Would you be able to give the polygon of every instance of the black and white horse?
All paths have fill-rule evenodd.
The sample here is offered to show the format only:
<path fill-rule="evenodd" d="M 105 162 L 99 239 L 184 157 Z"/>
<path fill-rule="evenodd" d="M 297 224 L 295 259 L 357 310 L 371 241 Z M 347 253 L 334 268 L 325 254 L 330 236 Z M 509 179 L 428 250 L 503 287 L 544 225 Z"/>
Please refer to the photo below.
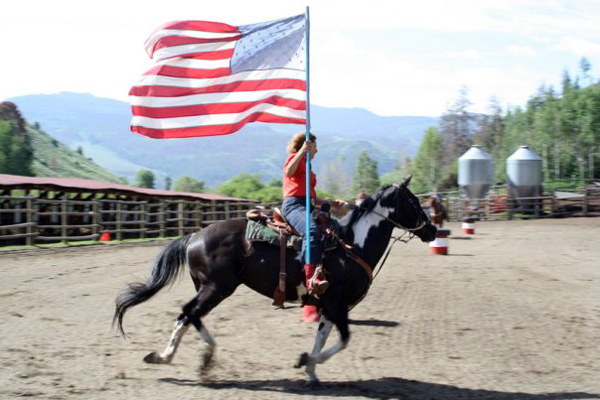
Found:
<path fill-rule="evenodd" d="M 209 346 L 203 357 L 203 370 L 210 366 L 216 344 L 201 320 L 223 300 L 231 295 L 240 284 L 244 284 L 261 294 L 271 298 L 278 283 L 280 248 L 266 243 L 249 243 L 245 238 L 246 221 L 228 220 L 215 223 L 200 231 L 175 240 L 158 255 L 149 278 L 146 283 L 131 283 L 117 298 L 114 319 L 123 335 L 122 319 L 128 309 L 149 299 L 175 278 L 186 262 L 197 292 L 193 299 L 184 305 L 166 349 L 160 354 L 153 352 L 144 357 L 145 362 L 163 364 L 170 363 L 184 334 L 192 324 Z M 305 366 L 311 385 L 317 384 L 316 365 L 324 362 L 347 346 L 349 339 L 348 313 L 350 308 L 362 300 L 371 283 L 370 268 L 375 267 L 383 255 L 395 228 L 401 228 L 427 242 L 435 238 L 436 229 L 430 222 L 416 198 L 408 188 L 410 175 L 402 183 L 384 186 L 371 198 L 366 200 L 341 220 L 340 238 L 353 248 L 349 252 L 346 246 L 340 246 L 323 254 L 323 264 L 331 286 L 317 302 L 321 316 L 315 343 L 311 353 L 301 355 L 296 367 Z M 290 249 L 287 253 L 286 301 L 292 302 L 307 298 L 299 255 Z M 322 351 L 333 325 L 340 332 L 340 340 L 326 350 Z"/>

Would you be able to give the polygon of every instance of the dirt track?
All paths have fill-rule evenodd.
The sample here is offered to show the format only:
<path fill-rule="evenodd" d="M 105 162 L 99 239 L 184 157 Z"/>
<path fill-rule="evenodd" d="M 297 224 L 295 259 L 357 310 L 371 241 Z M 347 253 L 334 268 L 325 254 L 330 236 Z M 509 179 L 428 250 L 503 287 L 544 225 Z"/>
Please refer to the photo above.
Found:
<path fill-rule="evenodd" d="M 325 387 L 314 390 L 304 388 L 305 372 L 291 368 L 300 353 L 311 350 L 316 325 L 300 323 L 301 308 L 275 311 L 268 300 L 242 287 L 204 320 L 217 342 L 217 363 L 207 380 L 201 381 L 197 373 L 203 343 L 193 328 L 189 330 L 172 365 L 151 365 L 141 362 L 147 352 L 164 349 L 181 305 L 193 295 L 191 280 L 185 275 L 172 289 L 129 311 L 124 320 L 130 340 L 123 340 L 110 329 L 115 295 L 125 282 L 145 278 L 161 245 L 131 247 L 105 246 L 21 253 L 0 253 L 0 291 L 2 324 L 0 331 L 0 397 L 37 396 L 47 398 L 289 398 L 316 395 L 320 397 L 430 399 L 455 399 L 459 398 L 531 400 L 600 398 L 600 218 L 476 223 L 476 236 L 462 235 L 459 224 L 451 224 L 450 256 L 430 256 L 427 245 L 416 241 L 396 246 L 366 299 L 352 313 L 352 336 L 349 348 L 316 369 Z M 333 332 L 329 344 L 338 339 Z"/>

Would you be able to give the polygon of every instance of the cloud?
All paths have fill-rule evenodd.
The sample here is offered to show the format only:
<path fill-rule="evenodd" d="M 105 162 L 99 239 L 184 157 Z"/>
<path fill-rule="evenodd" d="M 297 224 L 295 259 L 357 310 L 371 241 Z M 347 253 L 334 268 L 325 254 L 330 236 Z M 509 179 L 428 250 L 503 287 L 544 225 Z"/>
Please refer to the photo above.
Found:
<path fill-rule="evenodd" d="M 533 58 L 539 56 L 539 52 L 531 47 L 527 46 L 511 45 L 506 47 L 506 51 L 511 54 L 521 55 L 529 58 Z"/>
<path fill-rule="evenodd" d="M 475 50 L 471 49 L 465 49 L 467 50 L 459 51 L 447 51 L 443 54 L 446 58 L 459 59 L 476 60 L 480 60 L 483 58 L 480 53 Z"/>
<path fill-rule="evenodd" d="M 571 36 L 567 36 L 562 38 L 558 44 L 556 45 L 556 49 L 564 51 L 568 51 L 573 53 L 579 56 L 600 56 L 600 43 L 597 43 L 587 40 Z"/>

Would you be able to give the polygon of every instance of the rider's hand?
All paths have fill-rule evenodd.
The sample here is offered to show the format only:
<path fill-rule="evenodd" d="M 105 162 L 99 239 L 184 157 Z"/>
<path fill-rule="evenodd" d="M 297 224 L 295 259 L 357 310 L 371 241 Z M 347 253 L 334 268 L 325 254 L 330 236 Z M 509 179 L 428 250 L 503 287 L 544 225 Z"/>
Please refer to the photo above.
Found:
<path fill-rule="evenodd" d="M 310 141 L 305 141 L 302 146 L 300 150 L 300 153 L 303 154 L 307 154 L 314 146 L 314 142 Z"/>
<path fill-rule="evenodd" d="M 348 205 L 348 202 L 344 201 L 346 200 L 337 199 L 336 200 L 332 200 L 331 203 L 334 207 L 339 208 L 343 207 Z"/>

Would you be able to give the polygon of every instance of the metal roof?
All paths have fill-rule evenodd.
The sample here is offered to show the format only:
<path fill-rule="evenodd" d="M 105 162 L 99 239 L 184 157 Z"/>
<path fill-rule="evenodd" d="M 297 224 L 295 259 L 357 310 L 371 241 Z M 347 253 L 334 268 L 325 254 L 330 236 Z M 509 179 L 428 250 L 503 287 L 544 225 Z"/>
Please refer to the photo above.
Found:
<path fill-rule="evenodd" d="M 71 189 L 95 191 L 116 191 L 149 196 L 172 197 L 181 197 L 194 198 L 211 201 L 211 200 L 222 201 L 252 201 L 248 199 L 230 197 L 216 194 L 198 193 L 181 192 L 153 189 L 140 188 L 114 183 L 78 178 L 64 178 L 34 177 L 0 174 L 0 187 L 7 186 L 28 186 L 29 188 L 42 187 L 46 188 L 50 186 L 59 189 Z"/>

